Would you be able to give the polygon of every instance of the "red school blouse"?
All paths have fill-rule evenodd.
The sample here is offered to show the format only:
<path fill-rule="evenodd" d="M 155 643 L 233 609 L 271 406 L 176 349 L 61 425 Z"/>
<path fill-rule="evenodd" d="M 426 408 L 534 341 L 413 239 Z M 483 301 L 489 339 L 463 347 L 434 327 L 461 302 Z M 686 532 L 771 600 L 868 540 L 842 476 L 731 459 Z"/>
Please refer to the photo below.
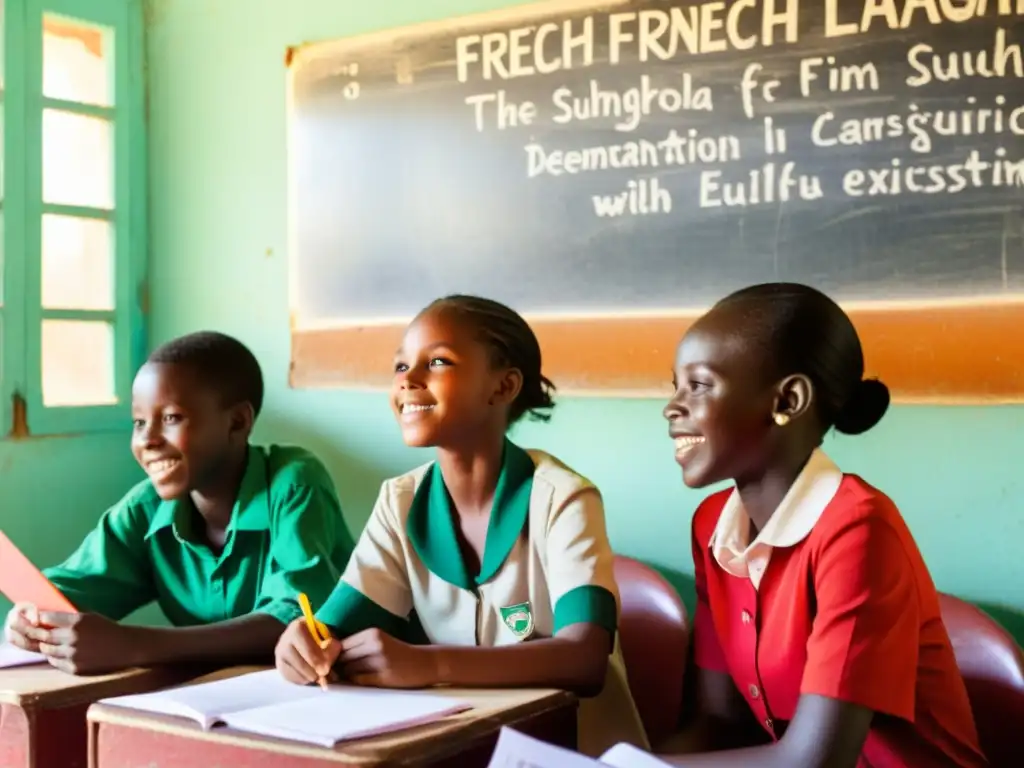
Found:
<path fill-rule="evenodd" d="M 793 716 L 800 694 L 815 694 L 861 705 L 876 712 L 858 765 L 864 768 L 985 767 L 967 695 L 940 612 L 937 592 L 908 528 L 891 499 L 855 475 L 835 474 L 838 489 L 827 501 L 790 497 L 808 484 L 807 472 L 821 471 L 822 455 L 811 460 L 784 503 L 789 512 L 770 536 L 777 545 L 763 544 L 760 534 L 746 549 L 748 563 L 722 541 L 729 527 L 750 529 L 738 497 L 729 489 L 706 498 L 693 517 L 692 535 L 697 601 L 694 623 L 695 662 L 700 668 L 728 673 L 772 739 L 780 739 Z"/>

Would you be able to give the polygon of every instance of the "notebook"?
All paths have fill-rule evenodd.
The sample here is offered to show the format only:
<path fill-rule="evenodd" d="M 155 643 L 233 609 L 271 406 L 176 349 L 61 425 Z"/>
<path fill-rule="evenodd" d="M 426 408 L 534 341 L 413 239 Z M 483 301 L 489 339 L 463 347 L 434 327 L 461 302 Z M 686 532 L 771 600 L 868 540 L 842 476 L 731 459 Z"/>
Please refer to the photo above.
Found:
<path fill-rule="evenodd" d="M 424 693 L 365 688 L 346 685 L 330 685 L 326 691 L 316 686 L 299 686 L 285 681 L 276 670 L 266 670 L 215 681 L 149 693 L 108 698 L 99 702 L 108 705 L 191 719 L 207 730 L 219 725 L 264 736 L 331 747 L 342 741 L 382 734 L 432 722 L 471 708 L 470 704 L 446 697 Z"/>
<path fill-rule="evenodd" d="M 0 669 L 10 668 L 35 664 L 47 662 L 46 658 L 43 654 L 23 650 L 7 642 L 0 642 Z"/>
<path fill-rule="evenodd" d="M 31 603 L 41 611 L 77 613 L 77 609 L 71 603 L 10 540 L 4 533 L 0 530 L 0 591 L 13 603 Z"/>
<path fill-rule="evenodd" d="M 487 768 L 606 768 L 670 768 L 667 764 L 649 753 L 625 743 L 614 746 L 597 759 L 535 739 L 507 727 L 503 727 Z"/>

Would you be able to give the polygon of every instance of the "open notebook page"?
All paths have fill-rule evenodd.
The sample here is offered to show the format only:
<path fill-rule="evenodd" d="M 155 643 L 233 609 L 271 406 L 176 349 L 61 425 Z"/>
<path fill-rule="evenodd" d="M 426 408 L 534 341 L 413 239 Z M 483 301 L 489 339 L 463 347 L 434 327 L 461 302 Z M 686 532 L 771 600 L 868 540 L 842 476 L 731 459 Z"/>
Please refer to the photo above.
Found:
<path fill-rule="evenodd" d="M 41 654 L 23 650 L 7 642 L 2 642 L 0 645 L 0 669 L 37 664 L 46 662 L 46 657 Z"/>
<path fill-rule="evenodd" d="M 499 734 L 499 738 L 487 768 L 600 768 L 600 763 L 592 758 L 533 738 L 507 727 L 503 727 Z"/>
<path fill-rule="evenodd" d="M 615 768 L 669 768 L 668 764 L 647 752 L 627 743 L 619 743 L 608 750 L 600 757 L 600 763 Z"/>
<path fill-rule="evenodd" d="M 667 764 L 652 755 L 629 744 L 619 744 L 606 751 L 598 760 L 530 737 L 507 727 L 502 727 L 488 768 L 602 768 L 607 765 L 616 768 L 670 768 Z"/>
<path fill-rule="evenodd" d="M 220 718 L 230 728 L 270 737 L 306 742 L 332 748 L 339 742 L 395 731 L 435 721 L 470 708 L 470 704 L 447 697 L 422 693 L 360 688 L 352 686 L 331 686 L 327 692 L 319 691 L 316 697 L 233 712 Z"/>
<path fill-rule="evenodd" d="M 208 729 L 225 716 L 241 710 L 323 697 L 327 694 L 318 687 L 295 685 L 284 680 L 276 670 L 266 670 L 194 685 L 189 685 L 150 693 L 129 695 L 104 699 L 100 703 L 154 713 L 185 717 L 197 721 L 204 729 Z"/>

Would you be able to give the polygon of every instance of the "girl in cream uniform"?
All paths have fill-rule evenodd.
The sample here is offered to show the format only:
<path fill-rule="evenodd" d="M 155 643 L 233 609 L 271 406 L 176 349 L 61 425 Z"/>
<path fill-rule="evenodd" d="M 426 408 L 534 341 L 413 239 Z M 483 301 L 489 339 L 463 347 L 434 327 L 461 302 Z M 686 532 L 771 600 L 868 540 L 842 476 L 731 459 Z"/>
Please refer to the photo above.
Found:
<path fill-rule="evenodd" d="M 648 746 L 630 691 L 617 639 L 618 594 L 600 494 L 594 485 L 545 452 L 523 450 L 505 437 L 509 425 L 528 413 L 543 418 L 551 407 L 550 384 L 540 373 L 540 348 L 530 327 L 511 309 L 483 298 L 456 296 L 433 302 L 409 326 L 396 359 L 393 404 L 407 444 L 437 448 L 437 460 L 386 482 L 340 583 L 318 614 L 337 640 L 320 650 L 302 622 L 292 623 L 277 646 L 277 666 L 288 679 L 307 684 L 331 669 L 358 683 L 394 687 L 456 686 L 565 688 L 580 694 L 579 747 L 594 757 L 619 741 Z"/>

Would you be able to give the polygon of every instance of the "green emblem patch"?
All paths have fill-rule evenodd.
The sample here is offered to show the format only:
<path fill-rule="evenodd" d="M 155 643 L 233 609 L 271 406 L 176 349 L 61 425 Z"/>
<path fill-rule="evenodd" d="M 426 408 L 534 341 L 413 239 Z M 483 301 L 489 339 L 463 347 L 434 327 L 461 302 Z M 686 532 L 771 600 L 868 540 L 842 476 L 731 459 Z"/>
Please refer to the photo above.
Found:
<path fill-rule="evenodd" d="M 502 620 L 517 638 L 526 639 L 531 635 L 534 629 L 534 619 L 529 601 L 518 604 L 500 608 Z"/>

